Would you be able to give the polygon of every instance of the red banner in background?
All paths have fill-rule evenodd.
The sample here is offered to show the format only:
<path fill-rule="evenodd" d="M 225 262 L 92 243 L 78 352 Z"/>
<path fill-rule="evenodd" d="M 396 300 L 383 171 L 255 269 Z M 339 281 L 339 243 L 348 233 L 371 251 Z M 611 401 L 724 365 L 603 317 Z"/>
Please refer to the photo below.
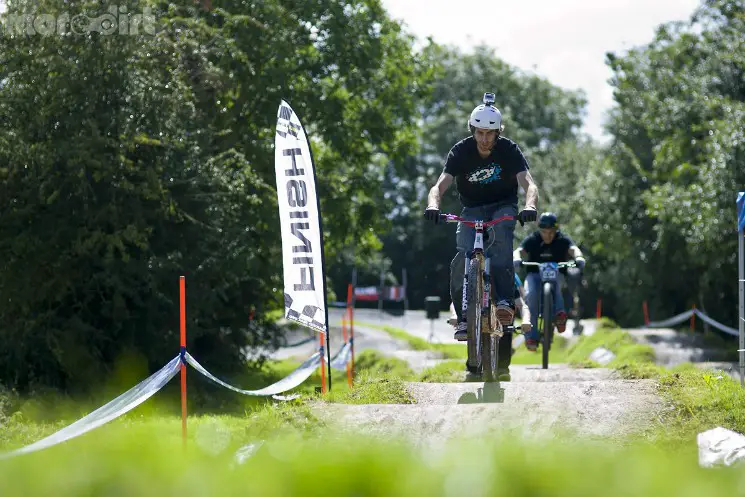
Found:
<path fill-rule="evenodd" d="M 355 300 L 360 301 L 378 301 L 382 292 L 383 300 L 396 301 L 403 301 L 405 297 L 405 287 L 401 286 L 392 286 L 390 287 L 383 287 L 383 291 L 381 292 L 379 287 L 358 287 L 354 288 L 354 292 Z"/>
<path fill-rule="evenodd" d="M 379 298 L 379 291 L 378 287 L 355 287 L 354 290 L 355 299 L 359 301 L 377 301 Z"/>

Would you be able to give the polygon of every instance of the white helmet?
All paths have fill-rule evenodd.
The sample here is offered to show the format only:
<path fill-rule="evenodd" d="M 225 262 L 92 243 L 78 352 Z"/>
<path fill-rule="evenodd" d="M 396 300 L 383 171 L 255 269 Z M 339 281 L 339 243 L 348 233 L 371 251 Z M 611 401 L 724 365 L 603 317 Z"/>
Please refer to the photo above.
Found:
<path fill-rule="evenodd" d="M 495 107 L 493 105 L 481 104 L 474 109 L 471 113 L 468 123 L 470 127 L 493 130 L 500 130 L 502 119 L 501 112 Z"/>

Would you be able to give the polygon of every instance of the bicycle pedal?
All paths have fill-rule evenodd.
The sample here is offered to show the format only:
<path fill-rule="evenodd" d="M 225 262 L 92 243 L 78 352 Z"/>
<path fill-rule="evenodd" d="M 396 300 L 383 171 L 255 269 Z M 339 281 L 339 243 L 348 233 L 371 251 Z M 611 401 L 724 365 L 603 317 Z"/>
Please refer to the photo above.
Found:
<path fill-rule="evenodd" d="M 495 316 L 498 321 L 502 323 L 502 326 L 512 325 L 511 324 L 513 321 L 514 316 L 514 312 L 507 308 L 497 308 L 495 311 Z"/>
<path fill-rule="evenodd" d="M 486 330 L 482 329 L 482 334 L 485 335 L 490 335 L 498 337 L 502 337 L 504 334 L 504 332 L 500 330 Z"/>

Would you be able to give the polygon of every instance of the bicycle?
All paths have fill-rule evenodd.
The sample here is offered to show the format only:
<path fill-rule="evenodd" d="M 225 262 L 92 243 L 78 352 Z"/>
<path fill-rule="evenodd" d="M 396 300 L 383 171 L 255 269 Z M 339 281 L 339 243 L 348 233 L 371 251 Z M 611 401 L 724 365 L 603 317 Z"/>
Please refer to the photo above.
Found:
<path fill-rule="evenodd" d="M 553 318 L 554 314 L 553 310 L 554 304 L 553 300 L 554 286 L 559 284 L 558 276 L 560 269 L 564 268 L 577 267 L 575 261 L 559 262 L 549 262 L 541 263 L 535 262 L 521 261 L 521 266 L 532 266 L 537 267 L 541 277 L 542 294 L 541 303 L 538 313 L 538 329 L 541 336 L 539 341 L 542 346 L 542 369 L 548 369 L 550 348 L 553 340 L 553 335 L 554 325 Z"/>
<path fill-rule="evenodd" d="M 440 219 L 446 223 L 460 222 L 475 229 L 476 233 L 472 251 L 466 254 L 463 290 L 462 312 L 467 324 L 467 347 L 468 351 L 467 366 L 470 373 L 477 375 L 481 374 L 483 379 L 488 382 L 494 381 L 498 376 L 497 372 L 499 340 L 505 332 L 514 331 L 513 325 L 503 327 L 497 318 L 495 302 L 491 295 L 490 264 L 484 253 L 484 230 L 498 223 L 516 219 L 512 216 L 503 216 L 490 221 L 474 220 L 467 220 L 453 214 L 440 214 Z M 487 338 L 483 339 L 484 334 Z"/>

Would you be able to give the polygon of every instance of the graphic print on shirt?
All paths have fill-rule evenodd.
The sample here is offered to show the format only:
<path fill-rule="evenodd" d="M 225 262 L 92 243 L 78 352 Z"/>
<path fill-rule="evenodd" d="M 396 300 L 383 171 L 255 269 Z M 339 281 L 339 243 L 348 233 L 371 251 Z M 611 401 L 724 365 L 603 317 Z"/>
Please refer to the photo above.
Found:
<path fill-rule="evenodd" d="M 467 176 L 468 181 L 471 183 L 487 184 L 501 179 L 502 168 L 495 162 L 492 163 L 475 171 Z"/>

